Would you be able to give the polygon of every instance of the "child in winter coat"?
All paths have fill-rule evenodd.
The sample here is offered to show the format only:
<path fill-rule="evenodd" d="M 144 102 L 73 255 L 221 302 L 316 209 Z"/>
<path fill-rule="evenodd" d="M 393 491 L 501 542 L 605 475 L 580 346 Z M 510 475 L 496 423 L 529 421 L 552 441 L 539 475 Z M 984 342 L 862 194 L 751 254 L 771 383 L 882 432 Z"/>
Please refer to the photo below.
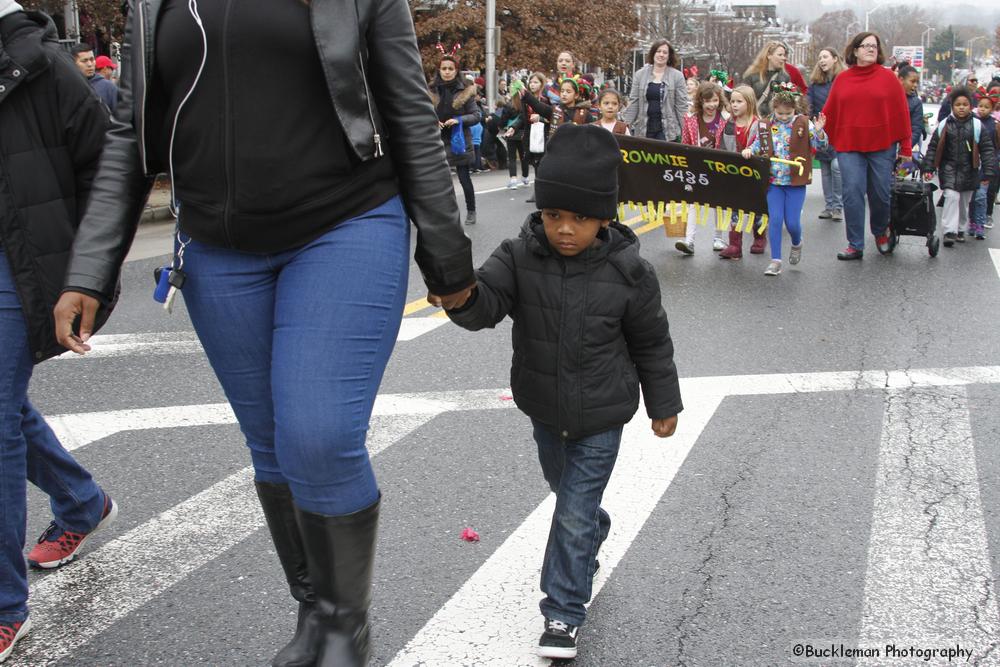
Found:
<path fill-rule="evenodd" d="M 969 234 L 974 235 L 977 240 L 985 240 L 985 234 L 988 212 L 987 200 L 990 188 L 999 176 L 995 173 L 992 178 L 988 178 L 986 183 L 982 183 L 973 196 L 969 216 Z M 975 115 L 982 124 L 981 133 L 986 134 L 993 143 L 994 152 L 996 156 L 1000 129 L 992 115 L 994 103 L 985 88 L 981 87 L 975 94 L 976 100 L 976 108 Z M 981 165 L 980 170 L 980 179 L 985 179 L 985 172 Z"/>
<path fill-rule="evenodd" d="M 537 212 L 528 217 L 518 238 L 505 240 L 477 272 L 478 283 L 466 305 L 447 313 L 456 324 L 472 331 L 492 327 L 509 315 L 513 322 L 512 394 L 517 406 L 531 418 L 543 475 L 557 497 L 542 568 L 540 609 L 545 619 L 537 653 L 545 658 L 573 659 L 577 654 L 577 632 L 585 619 L 600 546 L 609 534 L 611 520 L 600 504 L 612 472 L 625 425 L 637 411 L 640 385 L 654 433 L 661 438 L 673 435 L 682 404 L 667 316 L 662 306 L 658 279 L 652 266 L 640 257 L 636 234 L 616 220 L 618 172 L 621 156 L 614 136 L 598 126 L 566 125 L 554 133 L 536 173 Z M 430 303 L 440 305 L 440 297 L 428 295 Z"/>
<path fill-rule="evenodd" d="M 720 148 L 726 123 L 722 113 L 725 103 L 722 89 L 717 83 L 703 82 L 698 87 L 694 95 L 692 113 L 683 119 L 681 140 L 683 144 L 715 149 Z M 686 255 L 694 255 L 694 241 L 697 229 L 696 221 L 697 215 L 697 207 L 690 207 L 685 238 L 678 240 L 675 244 L 676 249 Z M 714 229 L 713 250 L 720 251 L 726 247 L 722 231 L 716 227 L 714 210 L 708 217 Z"/>
<path fill-rule="evenodd" d="M 601 92 L 599 99 L 600 117 L 599 122 L 600 126 L 614 134 L 619 134 L 630 136 L 631 133 L 627 125 L 619 119 L 618 115 L 622 105 L 622 96 L 618 91 L 612 88 L 607 88 Z"/>
<path fill-rule="evenodd" d="M 787 227 L 792 242 L 788 263 L 795 265 L 801 261 L 802 243 L 801 215 L 805 199 L 807 185 L 811 182 L 812 152 L 830 145 L 824 129 L 827 117 L 821 112 L 813 123 L 809 120 L 802 95 L 792 83 L 775 84 L 771 103 L 772 113 L 770 119 L 758 122 L 758 134 L 754 142 L 742 152 L 745 158 L 755 154 L 797 162 L 798 166 L 772 161 L 770 184 L 768 191 L 768 232 L 771 248 L 771 261 L 764 273 L 768 276 L 778 276 L 782 269 L 782 227 Z"/>
<path fill-rule="evenodd" d="M 577 76 L 571 78 L 562 78 L 560 84 L 560 104 L 553 107 L 542 105 L 535 95 L 526 92 L 524 97 L 533 108 L 555 128 L 565 124 L 572 124 L 581 125 L 595 122 L 597 118 L 592 109 L 591 100 L 592 89 L 588 81 Z"/>
<path fill-rule="evenodd" d="M 731 116 L 724 129 L 722 142 L 720 149 L 741 152 L 754 142 L 757 135 L 759 119 L 757 115 L 756 99 L 752 87 L 741 85 L 734 89 L 730 97 Z M 719 253 L 720 258 L 738 260 L 742 258 L 743 252 L 742 232 L 735 231 L 733 224 L 729 233 L 729 245 Z M 762 254 L 766 246 L 766 235 L 759 231 L 759 224 L 755 224 L 752 231 L 753 241 L 750 250 L 751 254 Z M 734 223 L 738 222 L 734 211 Z"/>
<path fill-rule="evenodd" d="M 944 211 L 942 215 L 943 243 L 944 247 L 952 247 L 955 242 L 964 242 L 967 228 L 970 203 L 976 191 L 984 184 L 988 186 L 990 181 L 997 172 L 997 160 L 993 140 L 988 131 L 984 131 L 982 121 L 973 114 L 973 94 L 967 88 L 955 88 L 949 96 L 951 114 L 939 123 L 931 138 L 921 167 L 926 181 L 932 180 L 936 172 L 944 198 Z"/>

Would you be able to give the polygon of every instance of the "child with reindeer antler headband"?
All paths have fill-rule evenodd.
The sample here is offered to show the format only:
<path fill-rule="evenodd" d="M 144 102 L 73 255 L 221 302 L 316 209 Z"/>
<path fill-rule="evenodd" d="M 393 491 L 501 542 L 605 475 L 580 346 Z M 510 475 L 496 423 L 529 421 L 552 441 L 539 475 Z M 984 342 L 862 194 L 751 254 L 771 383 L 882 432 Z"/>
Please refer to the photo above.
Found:
<path fill-rule="evenodd" d="M 827 148 L 828 140 L 823 129 L 826 123 L 825 115 L 821 112 L 813 123 L 809 120 L 806 100 L 792 82 L 772 83 L 771 118 L 759 121 L 757 138 L 743 152 L 744 156 L 763 155 L 772 159 L 770 185 L 767 196 L 769 221 L 768 230 L 771 252 L 771 261 L 764 274 L 770 276 L 780 275 L 782 268 L 782 231 L 787 226 L 792 243 L 788 262 L 793 265 L 800 263 L 802 250 L 802 236 L 801 215 L 804 204 L 807 185 L 811 182 L 812 150 Z"/>

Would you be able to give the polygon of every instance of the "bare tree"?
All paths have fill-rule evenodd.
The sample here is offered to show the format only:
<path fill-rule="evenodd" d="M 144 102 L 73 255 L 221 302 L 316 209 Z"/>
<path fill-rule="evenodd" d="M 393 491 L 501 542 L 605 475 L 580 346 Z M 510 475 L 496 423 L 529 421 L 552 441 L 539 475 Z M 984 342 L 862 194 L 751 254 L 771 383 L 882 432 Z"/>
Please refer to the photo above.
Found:
<path fill-rule="evenodd" d="M 621 67 L 635 44 L 637 18 L 630 0 L 603 0 L 598 3 L 586 4 L 573 0 L 497 0 L 497 22 L 501 29 L 501 47 L 497 55 L 497 66 L 501 69 L 539 69 L 545 71 L 553 69 L 558 52 L 568 49 L 592 67 Z M 418 40 L 428 73 L 432 70 L 437 55 L 436 46 L 440 41 L 449 52 L 454 44 L 461 44 L 460 56 L 463 68 L 476 69 L 483 67 L 485 59 L 485 8 L 483 0 L 463 0 L 449 5 L 420 3 L 415 6 L 411 0 Z"/>
<path fill-rule="evenodd" d="M 925 30 L 924 23 L 931 23 L 930 17 L 927 11 L 917 6 L 900 4 L 882 7 L 870 17 L 870 28 L 879 35 L 887 50 L 891 52 L 892 47 L 897 46 L 919 45 L 922 34 Z"/>
<path fill-rule="evenodd" d="M 813 60 L 820 50 L 824 48 L 831 48 L 840 53 L 852 36 L 861 30 L 862 26 L 857 16 L 853 10 L 840 10 L 825 13 L 810 25 L 810 31 L 812 35 L 812 54 Z"/>

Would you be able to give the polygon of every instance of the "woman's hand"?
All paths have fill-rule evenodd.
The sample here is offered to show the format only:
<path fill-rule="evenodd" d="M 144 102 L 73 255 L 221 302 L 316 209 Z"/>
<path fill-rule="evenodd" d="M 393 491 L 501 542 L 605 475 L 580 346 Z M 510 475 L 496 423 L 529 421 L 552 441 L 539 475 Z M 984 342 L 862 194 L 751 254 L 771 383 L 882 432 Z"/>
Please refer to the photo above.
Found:
<path fill-rule="evenodd" d="M 93 332 L 95 319 L 99 306 L 99 301 L 94 297 L 78 292 L 67 291 L 61 295 L 54 309 L 55 329 L 56 337 L 59 344 L 69 350 L 82 355 L 91 350 L 90 346 L 86 344 Z M 74 335 L 72 328 L 76 317 L 80 317 L 80 336 Z"/>
<path fill-rule="evenodd" d="M 453 118 L 451 118 L 443 122 L 442 127 L 444 128 L 451 127 L 458 124 L 458 120 Z"/>
<path fill-rule="evenodd" d="M 428 292 L 427 301 L 433 306 L 442 308 L 447 311 L 462 307 L 470 297 L 475 286 L 474 285 L 455 293 L 447 295 L 438 295 Z"/>
<path fill-rule="evenodd" d="M 672 436 L 675 432 L 678 422 L 677 414 L 667 419 L 656 419 L 652 420 L 652 430 L 654 431 L 655 435 L 661 438 L 666 438 Z"/>
<path fill-rule="evenodd" d="M 748 159 L 751 158 L 753 154 L 751 149 L 747 148 L 746 147 L 741 153 L 743 157 Z"/>
<path fill-rule="evenodd" d="M 826 124 L 826 116 L 821 111 L 816 118 L 813 123 L 814 127 L 817 132 L 823 131 Z"/>
<path fill-rule="evenodd" d="M 541 118 L 539 114 L 530 114 L 529 119 L 530 123 L 534 124 L 540 122 Z"/>

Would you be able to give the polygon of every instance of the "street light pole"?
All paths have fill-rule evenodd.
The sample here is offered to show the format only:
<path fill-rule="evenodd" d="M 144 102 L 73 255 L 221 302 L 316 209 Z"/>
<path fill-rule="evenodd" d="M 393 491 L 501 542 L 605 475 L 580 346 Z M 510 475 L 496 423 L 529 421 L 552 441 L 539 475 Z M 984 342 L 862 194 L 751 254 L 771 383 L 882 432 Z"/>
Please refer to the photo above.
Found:
<path fill-rule="evenodd" d="M 884 5 L 883 1 L 875 4 L 870 10 L 866 11 L 865 16 L 865 32 L 868 32 L 870 30 L 869 25 L 869 21 L 870 15 Z"/>
<path fill-rule="evenodd" d="M 857 21 L 853 21 L 845 27 L 845 42 L 848 42 L 850 39 L 850 34 L 852 27 L 856 28 L 860 28 L 860 23 Z"/>
<path fill-rule="evenodd" d="M 486 26 L 485 30 L 486 50 L 486 70 L 485 74 L 487 103 L 489 111 L 493 110 L 496 105 L 496 10 L 496 0 L 486 0 Z"/>

